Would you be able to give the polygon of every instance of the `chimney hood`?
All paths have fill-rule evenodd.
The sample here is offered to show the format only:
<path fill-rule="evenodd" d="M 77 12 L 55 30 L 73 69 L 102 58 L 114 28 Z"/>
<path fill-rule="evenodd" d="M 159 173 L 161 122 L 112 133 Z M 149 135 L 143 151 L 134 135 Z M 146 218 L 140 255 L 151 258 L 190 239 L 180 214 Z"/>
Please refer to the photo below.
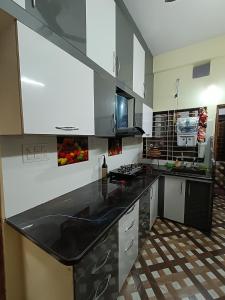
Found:
<path fill-rule="evenodd" d="M 140 105 L 139 101 L 125 92 L 118 88 L 117 89 L 115 105 L 115 130 L 116 136 L 124 137 L 133 136 L 141 136 L 145 133 L 143 129 L 141 128 L 142 126 L 142 117 L 143 113 L 142 108 L 142 104 Z"/>

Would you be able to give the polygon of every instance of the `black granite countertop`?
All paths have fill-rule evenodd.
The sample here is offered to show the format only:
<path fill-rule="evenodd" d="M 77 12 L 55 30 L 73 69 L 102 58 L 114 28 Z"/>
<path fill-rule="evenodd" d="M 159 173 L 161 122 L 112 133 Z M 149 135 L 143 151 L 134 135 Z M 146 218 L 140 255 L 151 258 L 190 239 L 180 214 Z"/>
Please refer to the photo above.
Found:
<path fill-rule="evenodd" d="M 211 171 L 210 173 L 208 170 L 205 175 L 199 174 L 188 173 L 182 172 L 181 171 L 177 172 L 172 169 L 168 169 L 166 166 L 160 165 L 150 165 L 153 169 L 153 174 L 169 175 L 174 176 L 189 178 L 192 178 L 198 180 L 212 181 L 213 180 Z"/>
<path fill-rule="evenodd" d="M 17 215 L 7 219 L 6 222 L 14 228 L 65 265 L 72 265 L 77 263 L 98 241 L 106 232 L 111 227 L 120 219 L 139 198 L 144 192 L 161 174 L 152 174 L 147 167 L 143 172 L 134 179 L 115 181 L 106 180 L 106 181 L 99 180 L 36 207 Z"/>

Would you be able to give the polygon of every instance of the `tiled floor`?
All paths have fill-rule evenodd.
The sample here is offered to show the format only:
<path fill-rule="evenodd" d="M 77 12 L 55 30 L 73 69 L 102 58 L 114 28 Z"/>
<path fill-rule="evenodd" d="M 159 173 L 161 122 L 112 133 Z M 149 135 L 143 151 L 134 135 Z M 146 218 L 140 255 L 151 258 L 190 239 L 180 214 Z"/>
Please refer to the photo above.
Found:
<path fill-rule="evenodd" d="M 126 300 L 169 299 L 173 300 L 180 299 L 186 300 L 225 299 L 225 198 L 216 197 L 214 201 L 213 222 L 213 227 L 211 236 L 209 237 L 197 230 L 192 229 L 173 222 L 158 219 L 155 224 L 149 236 L 138 259 L 122 289 L 121 294 L 118 300 Z"/>

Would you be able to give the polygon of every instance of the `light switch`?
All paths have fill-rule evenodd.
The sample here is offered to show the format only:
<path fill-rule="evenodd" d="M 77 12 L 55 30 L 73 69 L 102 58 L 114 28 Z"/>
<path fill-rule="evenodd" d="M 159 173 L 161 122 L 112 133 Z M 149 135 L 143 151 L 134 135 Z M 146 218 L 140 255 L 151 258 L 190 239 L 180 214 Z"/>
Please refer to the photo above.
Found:
<path fill-rule="evenodd" d="M 39 162 L 48 160 L 47 145 L 48 144 L 26 144 L 24 145 L 23 146 L 23 151 L 22 149 L 23 155 L 23 162 L 26 163 Z"/>

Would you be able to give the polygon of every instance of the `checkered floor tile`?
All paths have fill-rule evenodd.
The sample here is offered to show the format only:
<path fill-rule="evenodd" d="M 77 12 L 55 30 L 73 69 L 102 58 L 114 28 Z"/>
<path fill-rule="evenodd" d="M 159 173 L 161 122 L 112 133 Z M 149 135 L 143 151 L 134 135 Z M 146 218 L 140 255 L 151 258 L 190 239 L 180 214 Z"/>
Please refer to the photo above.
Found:
<path fill-rule="evenodd" d="M 216 299 L 225 300 L 225 197 L 218 196 L 214 198 L 213 221 L 212 235 L 208 236 L 197 230 L 166 220 L 158 219 L 149 235 L 139 256 L 124 285 L 120 295 L 117 300 L 152 300 L 156 299 L 185 300 L 212 300 Z"/>

